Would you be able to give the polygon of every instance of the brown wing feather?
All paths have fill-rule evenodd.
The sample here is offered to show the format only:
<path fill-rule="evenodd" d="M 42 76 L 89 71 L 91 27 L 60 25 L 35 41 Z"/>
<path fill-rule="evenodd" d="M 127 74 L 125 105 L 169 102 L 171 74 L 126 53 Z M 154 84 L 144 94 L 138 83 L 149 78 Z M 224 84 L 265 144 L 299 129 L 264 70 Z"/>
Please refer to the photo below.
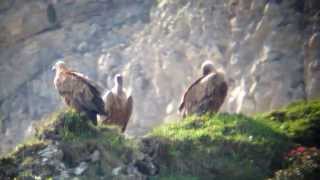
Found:
<path fill-rule="evenodd" d="M 109 115 L 112 115 L 112 112 L 111 112 L 112 108 L 112 104 L 114 103 L 113 100 L 114 102 L 113 93 L 111 91 L 107 91 L 103 98 L 103 100 L 105 104 L 105 110 L 111 113 L 111 114 Z"/>
<path fill-rule="evenodd" d="M 214 75 L 213 77 L 208 80 L 212 82 L 208 82 L 205 95 L 202 99 L 199 108 L 199 113 L 208 112 L 218 112 L 220 108 L 224 101 L 227 94 L 228 88 L 227 83 L 224 81 L 217 84 L 216 85 L 217 76 L 219 75 Z"/>
<path fill-rule="evenodd" d="M 66 73 L 65 71 L 66 80 L 70 80 L 70 83 L 65 83 L 70 89 L 72 93 L 71 96 L 76 106 L 80 106 L 78 108 L 84 109 L 86 111 L 90 111 L 92 112 L 101 114 L 106 115 L 106 113 L 104 109 L 104 103 L 101 97 L 100 91 L 93 85 L 83 77 L 76 74 L 72 72 L 67 71 Z"/>
<path fill-rule="evenodd" d="M 122 132 L 123 132 L 127 129 L 126 128 L 131 116 L 133 107 L 133 100 L 132 96 L 129 96 L 127 100 L 126 107 L 126 114 L 125 121 L 122 128 Z"/>
<path fill-rule="evenodd" d="M 68 71 L 71 73 L 77 76 L 87 82 L 101 93 L 101 91 L 102 93 L 104 89 L 103 88 L 100 84 L 92 80 L 87 76 L 81 73 L 74 71 Z"/>
<path fill-rule="evenodd" d="M 65 73 L 68 75 L 70 75 L 74 77 L 78 80 L 79 80 L 90 88 L 90 89 L 94 94 L 98 94 L 101 95 L 101 93 L 95 85 L 94 85 L 90 82 L 88 81 L 91 81 L 87 79 L 83 76 L 79 76 L 78 73 L 72 72 L 73 71 L 69 71 Z"/>
<path fill-rule="evenodd" d="M 190 85 L 186 90 L 183 95 L 181 102 L 179 106 L 179 112 L 182 112 L 183 108 L 185 108 L 185 104 L 187 99 L 189 98 L 187 97 L 191 94 L 190 93 L 195 86 L 200 82 L 201 82 L 201 80 L 205 77 L 203 76 L 199 78 Z"/>

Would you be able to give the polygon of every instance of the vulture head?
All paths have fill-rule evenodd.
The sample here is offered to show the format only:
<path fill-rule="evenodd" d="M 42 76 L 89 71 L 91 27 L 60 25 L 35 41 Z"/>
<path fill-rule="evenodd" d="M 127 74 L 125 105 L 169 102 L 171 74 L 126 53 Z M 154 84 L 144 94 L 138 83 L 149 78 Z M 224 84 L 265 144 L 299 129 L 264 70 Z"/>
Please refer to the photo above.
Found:
<path fill-rule="evenodd" d="M 208 60 L 206 61 L 203 63 L 202 63 L 201 67 L 203 76 L 205 76 L 213 72 L 215 72 L 215 69 L 212 62 Z"/>
<path fill-rule="evenodd" d="M 66 70 L 67 69 L 66 64 L 65 62 L 60 60 L 61 61 L 57 61 L 52 67 L 53 72 L 55 70 Z"/>
<path fill-rule="evenodd" d="M 123 79 L 122 75 L 118 74 L 116 74 L 114 79 L 115 83 L 116 86 L 120 88 L 122 88 L 123 84 Z"/>

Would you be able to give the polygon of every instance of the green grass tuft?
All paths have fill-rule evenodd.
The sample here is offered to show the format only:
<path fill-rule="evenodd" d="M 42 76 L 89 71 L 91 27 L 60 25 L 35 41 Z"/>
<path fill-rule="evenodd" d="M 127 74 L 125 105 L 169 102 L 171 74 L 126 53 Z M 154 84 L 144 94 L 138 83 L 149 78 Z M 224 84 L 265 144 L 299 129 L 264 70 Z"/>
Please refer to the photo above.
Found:
<path fill-rule="evenodd" d="M 74 109 L 68 109 L 70 110 L 59 112 L 53 113 L 52 115 L 40 123 L 36 125 L 36 136 L 42 138 L 46 139 L 47 138 L 52 139 L 57 138 L 62 139 L 66 141 L 80 141 L 83 139 L 95 137 L 97 134 L 97 130 L 95 126 L 91 124 L 89 120 L 87 119 L 85 115 L 77 113 Z"/>

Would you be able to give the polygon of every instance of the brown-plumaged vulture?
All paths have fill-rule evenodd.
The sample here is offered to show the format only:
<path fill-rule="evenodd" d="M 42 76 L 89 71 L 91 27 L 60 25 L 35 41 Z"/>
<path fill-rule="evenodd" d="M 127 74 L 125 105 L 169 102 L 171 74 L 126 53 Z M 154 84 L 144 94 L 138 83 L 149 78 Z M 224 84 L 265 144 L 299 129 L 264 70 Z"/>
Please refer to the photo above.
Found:
<path fill-rule="evenodd" d="M 104 96 L 103 95 L 103 100 L 105 104 L 105 111 L 109 112 L 109 117 L 102 116 L 98 116 L 99 120 L 101 123 L 108 124 L 113 124 L 117 125 L 121 127 L 121 132 L 125 132 L 127 125 L 132 113 L 133 104 L 133 100 L 131 94 L 130 96 L 128 95 L 123 87 L 123 77 L 119 74 L 117 74 L 114 79 L 115 80 L 115 84 L 111 91 L 106 92 Z"/>
<path fill-rule="evenodd" d="M 182 97 L 181 103 L 179 107 L 179 112 L 184 117 L 188 115 L 195 114 L 200 115 L 208 112 L 212 113 L 213 112 L 218 112 L 225 99 L 228 90 L 228 86 L 224 79 L 224 75 L 216 71 L 215 70 L 212 63 L 209 61 L 207 61 L 202 64 L 201 70 L 202 68 L 202 76 L 190 85 L 185 92 Z"/>
<path fill-rule="evenodd" d="M 67 106 L 74 108 L 77 112 L 81 113 L 85 113 L 85 114 L 96 126 L 97 122 L 97 114 L 108 115 L 107 111 L 105 111 L 104 107 L 104 103 L 101 97 L 101 94 L 97 84 L 96 84 L 86 76 L 82 74 L 68 69 L 63 61 L 58 61 L 53 67 L 52 69 L 57 71 L 56 72 L 54 80 L 54 85 L 57 90 Z"/>

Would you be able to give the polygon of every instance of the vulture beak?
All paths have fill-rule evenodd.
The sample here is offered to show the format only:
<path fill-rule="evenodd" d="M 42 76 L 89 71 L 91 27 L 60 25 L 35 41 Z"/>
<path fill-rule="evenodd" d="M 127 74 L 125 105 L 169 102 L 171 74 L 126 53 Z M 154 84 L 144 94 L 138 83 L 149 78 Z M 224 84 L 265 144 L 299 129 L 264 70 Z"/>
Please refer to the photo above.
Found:
<path fill-rule="evenodd" d="M 56 65 L 53 65 L 51 69 L 53 71 L 57 70 L 56 69 Z"/>

